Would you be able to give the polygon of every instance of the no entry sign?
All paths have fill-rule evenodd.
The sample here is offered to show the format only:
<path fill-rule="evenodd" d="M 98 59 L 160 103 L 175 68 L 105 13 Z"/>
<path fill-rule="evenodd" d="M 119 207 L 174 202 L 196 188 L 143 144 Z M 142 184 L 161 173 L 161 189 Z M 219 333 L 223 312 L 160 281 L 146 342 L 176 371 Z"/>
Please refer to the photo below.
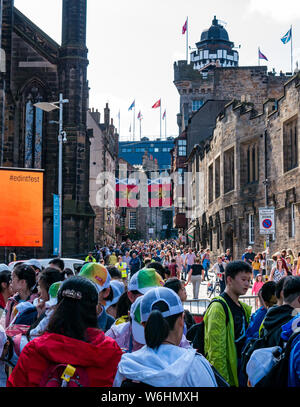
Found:
<path fill-rule="evenodd" d="M 260 234 L 274 234 L 275 232 L 275 212 L 274 208 L 259 208 L 259 216 Z"/>

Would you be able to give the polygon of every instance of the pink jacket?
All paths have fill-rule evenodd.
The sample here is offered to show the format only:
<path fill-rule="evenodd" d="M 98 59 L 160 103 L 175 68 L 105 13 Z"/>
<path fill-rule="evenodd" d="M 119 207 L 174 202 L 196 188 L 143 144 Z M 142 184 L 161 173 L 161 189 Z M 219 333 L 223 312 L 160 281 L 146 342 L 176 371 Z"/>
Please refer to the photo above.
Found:
<path fill-rule="evenodd" d="M 252 295 L 258 295 L 258 293 L 263 285 L 264 285 L 264 282 L 255 282 L 252 289 Z"/>

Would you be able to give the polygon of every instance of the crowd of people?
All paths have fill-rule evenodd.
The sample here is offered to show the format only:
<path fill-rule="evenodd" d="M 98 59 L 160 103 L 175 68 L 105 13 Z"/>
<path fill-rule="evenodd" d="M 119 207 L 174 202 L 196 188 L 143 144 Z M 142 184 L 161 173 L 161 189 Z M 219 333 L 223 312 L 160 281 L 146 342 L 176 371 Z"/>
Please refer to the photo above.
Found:
<path fill-rule="evenodd" d="M 71 270 L 66 270 L 62 259 L 54 258 L 45 269 L 35 259 L 15 264 L 12 272 L 6 264 L 0 264 L 0 387 L 144 387 L 248 387 L 266 386 L 272 375 L 274 384 L 275 368 L 284 355 L 289 360 L 285 375 L 280 373 L 283 387 L 300 387 L 300 252 L 297 259 L 290 249 L 275 253 L 268 262 L 266 252 L 256 254 L 250 245 L 240 259 L 233 259 L 230 249 L 215 258 L 209 249 L 196 250 L 173 240 L 168 241 L 130 242 L 108 247 L 97 247 L 88 254 L 82 267 L 76 276 Z M 203 316 L 203 320 L 197 323 L 191 313 L 184 308 L 187 297 L 186 286 L 192 283 L 194 300 L 198 298 L 201 284 L 211 278 L 211 272 L 220 275 L 221 294 L 212 299 Z M 249 291 L 257 297 L 258 305 L 254 311 L 239 298 Z"/>

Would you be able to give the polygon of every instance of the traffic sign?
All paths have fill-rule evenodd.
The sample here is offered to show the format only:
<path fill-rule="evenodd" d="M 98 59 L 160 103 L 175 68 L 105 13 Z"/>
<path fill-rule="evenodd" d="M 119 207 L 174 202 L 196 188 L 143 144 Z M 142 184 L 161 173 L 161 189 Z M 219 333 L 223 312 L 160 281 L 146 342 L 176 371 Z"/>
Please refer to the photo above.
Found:
<path fill-rule="evenodd" d="M 259 216 L 260 234 L 274 234 L 275 232 L 275 209 L 273 208 L 259 208 Z"/>

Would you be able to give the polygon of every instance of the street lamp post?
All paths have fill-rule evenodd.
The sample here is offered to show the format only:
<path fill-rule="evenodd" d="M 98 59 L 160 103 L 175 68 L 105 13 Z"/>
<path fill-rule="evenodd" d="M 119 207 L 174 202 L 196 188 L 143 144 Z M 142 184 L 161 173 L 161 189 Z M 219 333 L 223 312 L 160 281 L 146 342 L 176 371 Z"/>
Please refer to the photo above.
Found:
<path fill-rule="evenodd" d="M 59 241 L 58 256 L 61 257 L 62 255 L 62 162 L 63 154 L 62 145 L 67 142 L 66 132 L 63 131 L 63 106 L 65 103 L 69 103 L 69 99 L 63 99 L 63 95 L 61 92 L 59 96 L 59 101 L 55 102 L 44 102 L 36 103 L 34 106 L 46 112 L 50 112 L 56 109 L 59 109 L 59 122 L 52 121 L 49 123 L 55 123 L 59 124 L 59 132 L 58 136 L 59 150 L 59 155 L 58 162 L 59 166 L 58 175 L 58 185 L 59 207 Z"/>

